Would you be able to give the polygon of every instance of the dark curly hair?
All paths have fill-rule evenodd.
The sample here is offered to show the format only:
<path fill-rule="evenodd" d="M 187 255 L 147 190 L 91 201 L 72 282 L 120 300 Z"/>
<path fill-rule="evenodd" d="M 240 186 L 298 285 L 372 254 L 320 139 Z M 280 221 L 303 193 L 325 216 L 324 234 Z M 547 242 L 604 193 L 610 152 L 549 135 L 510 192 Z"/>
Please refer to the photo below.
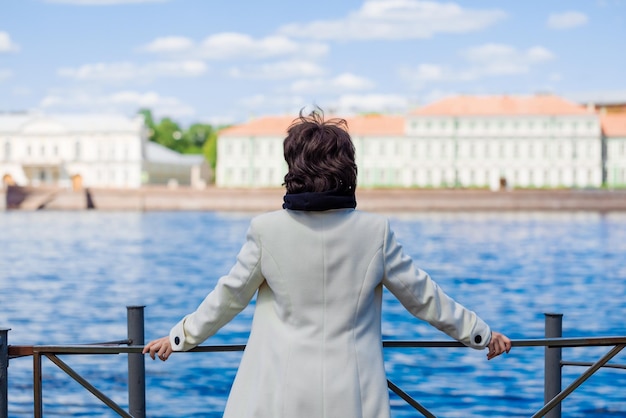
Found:
<path fill-rule="evenodd" d="M 287 130 L 288 134 L 284 141 L 284 157 L 288 165 L 288 172 L 285 176 L 283 184 L 286 188 L 287 193 L 292 194 L 308 192 L 321 192 L 334 191 L 347 194 L 354 194 L 356 186 L 357 174 L 357 167 L 355 161 L 355 149 L 348 131 L 347 122 L 343 119 L 330 119 L 325 122 L 323 112 L 319 108 L 308 116 L 303 116 L 303 110 Z"/>

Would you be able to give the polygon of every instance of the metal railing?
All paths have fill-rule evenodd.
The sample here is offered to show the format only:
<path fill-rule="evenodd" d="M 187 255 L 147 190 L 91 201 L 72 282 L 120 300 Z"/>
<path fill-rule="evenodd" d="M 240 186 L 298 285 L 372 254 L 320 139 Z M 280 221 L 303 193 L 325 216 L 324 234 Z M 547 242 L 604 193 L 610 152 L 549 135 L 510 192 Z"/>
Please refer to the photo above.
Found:
<path fill-rule="evenodd" d="M 33 401 L 35 418 L 43 417 L 42 356 L 47 358 L 121 417 L 144 418 L 146 414 L 145 387 L 145 364 L 142 352 L 144 341 L 144 306 L 128 306 L 127 310 L 128 320 L 128 339 L 88 345 L 46 346 L 42 345 L 24 346 L 12 346 L 7 343 L 8 329 L 0 329 L 0 418 L 8 418 L 8 381 L 7 368 L 11 359 L 27 356 L 33 356 Z M 626 365 L 616 364 L 606 364 L 626 346 L 626 336 L 612 337 L 562 338 L 562 314 L 545 314 L 546 326 L 544 339 L 522 339 L 512 340 L 513 347 L 545 347 L 544 406 L 531 416 L 534 417 L 561 418 L 561 402 L 601 368 L 606 367 L 626 370 Z M 60 355 L 83 355 L 128 354 L 128 412 L 92 385 L 58 357 Z M 599 347 L 612 346 L 610 350 L 595 362 L 562 361 L 562 347 Z M 383 341 L 383 347 L 388 349 L 397 348 L 445 348 L 466 347 L 459 342 L 443 341 Z M 435 415 L 388 379 L 388 388 L 425 417 L 435 417 Z M 565 389 L 561 390 L 562 366 L 580 366 L 588 368 Z M 189 352 L 222 352 L 243 351 L 246 345 L 213 345 L 196 347 Z"/>

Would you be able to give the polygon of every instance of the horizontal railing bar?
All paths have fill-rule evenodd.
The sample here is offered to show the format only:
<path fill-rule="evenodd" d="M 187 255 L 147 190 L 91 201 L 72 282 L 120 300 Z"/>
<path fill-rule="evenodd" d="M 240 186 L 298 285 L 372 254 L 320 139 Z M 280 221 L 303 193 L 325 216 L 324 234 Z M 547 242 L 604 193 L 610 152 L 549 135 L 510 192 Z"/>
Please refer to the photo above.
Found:
<path fill-rule="evenodd" d="M 561 365 L 566 366 L 581 366 L 588 367 L 593 365 L 594 363 L 590 362 L 586 362 L 566 361 L 561 361 Z M 626 369 L 626 364 L 606 364 L 601 367 L 605 368 Z"/>
<path fill-rule="evenodd" d="M 24 352 L 29 350 L 24 347 L 29 347 L 31 355 L 34 352 L 44 354 L 48 353 L 63 354 L 111 354 L 134 353 L 142 353 L 144 346 L 120 346 L 98 345 L 53 345 L 51 346 L 14 346 L 17 352 Z M 237 345 L 224 345 L 198 346 L 188 351 L 192 352 L 224 352 L 243 351 L 245 348 L 245 344 L 239 344 Z"/>
<path fill-rule="evenodd" d="M 100 345 L 94 344 L 92 345 L 59 345 L 9 346 L 9 355 L 13 357 L 31 355 L 35 352 L 39 353 L 76 354 L 108 354 L 139 353 L 143 351 L 143 346 L 128 346 Z M 626 344 L 626 337 L 588 337 L 566 338 L 520 339 L 512 340 L 512 346 L 523 347 L 573 347 L 596 346 L 611 346 Z M 395 341 L 385 340 L 382 346 L 386 348 L 448 348 L 467 347 L 461 343 L 456 341 Z M 244 351 L 246 344 L 231 344 L 229 345 L 215 345 L 199 346 L 188 351 L 199 352 L 223 352 Z"/>
<path fill-rule="evenodd" d="M 578 337 L 576 338 L 554 338 L 532 339 L 521 339 L 511 340 L 512 346 L 525 347 L 572 347 L 595 346 L 611 346 L 622 344 L 626 344 L 626 337 Z M 382 343 L 385 348 L 431 348 L 435 347 L 444 348 L 467 347 L 461 343 L 456 341 L 391 341 L 387 340 Z"/>
<path fill-rule="evenodd" d="M 131 345 L 132 343 L 133 342 L 129 339 L 126 339 L 122 340 L 118 340 L 106 342 L 89 343 L 85 345 Z"/>

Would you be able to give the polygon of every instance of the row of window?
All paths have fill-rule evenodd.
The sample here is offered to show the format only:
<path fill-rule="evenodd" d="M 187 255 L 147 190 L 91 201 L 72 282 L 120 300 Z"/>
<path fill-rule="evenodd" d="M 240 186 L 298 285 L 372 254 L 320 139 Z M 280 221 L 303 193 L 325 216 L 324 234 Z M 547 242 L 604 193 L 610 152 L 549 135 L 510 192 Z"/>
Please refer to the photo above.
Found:
<path fill-rule="evenodd" d="M 278 148 L 278 144 L 274 141 L 257 142 L 252 139 L 248 141 L 237 141 L 227 140 L 223 148 L 223 151 L 226 156 L 241 155 L 268 156 L 272 156 L 277 152 L 283 153 L 282 144 Z"/>
<path fill-rule="evenodd" d="M 513 120 L 488 121 L 462 120 L 458 121 L 452 120 L 429 120 L 419 121 L 413 120 L 410 125 L 413 131 L 442 131 L 463 130 L 467 131 L 478 130 L 492 131 L 501 130 L 517 130 L 540 131 L 547 131 L 552 130 L 572 132 L 579 131 L 593 133 L 598 129 L 597 123 L 593 121 L 550 121 L 546 120 L 538 121 L 529 120 L 525 121 Z"/>
<path fill-rule="evenodd" d="M 575 159 L 579 157 L 594 158 L 600 154 L 600 144 L 591 141 L 579 142 L 570 142 L 560 141 L 553 143 L 503 141 L 481 142 L 469 142 L 465 141 L 459 142 L 457 146 L 452 141 L 440 142 L 421 142 L 411 142 L 409 155 L 413 158 L 423 157 L 428 158 L 434 157 L 449 158 L 456 156 L 474 158 L 490 158 L 494 157 L 503 158 L 510 157 L 519 158 L 523 156 L 530 158 L 570 158 Z M 384 156 L 388 155 L 395 156 L 403 155 L 401 143 L 392 144 L 381 141 L 377 144 L 373 142 L 365 143 L 363 151 L 365 156 Z"/>
<path fill-rule="evenodd" d="M 526 187 L 552 187 L 569 186 L 584 187 L 599 186 L 601 182 L 601 173 L 594 169 L 550 169 L 540 170 L 518 169 L 467 169 L 456 171 L 452 169 L 414 169 L 410 170 L 375 168 L 368 168 L 359 173 L 358 183 L 362 186 L 399 186 L 438 187 L 459 184 L 463 186 L 488 187 L 499 183 L 502 178 L 506 179 L 507 183 L 513 186 Z M 278 186 L 280 182 L 274 169 L 267 169 L 227 168 L 224 172 L 224 178 L 218 178 L 218 184 L 225 185 Z"/>
<path fill-rule="evenodd" d="M 31 144 L 27 144 L 22 148 L 23 154 L 27 157 L 61 157 L 60 149 L 58 144 L 40 144 L 37 146 Z M 100 160 L 106 159 L 113 160 L 118 159 L 129 160 L 130 154 L 129 146 L 122 147 L 121 154 L 116 146 L 110 146 L 106 148 L 98 146 L 97 151 Z M 67 148 L 63 156 L 69 159 L 71 158 L 78 160 L 85 157 L 81 141 L 76 141 L 73 145 L 73 149 L 68 156 Z M 4 145 L 4 150 L 3 154 L 4 160 L 10 160 L 17 157 L 11 143 L 7 141 Z"/>
<path fill-rule="evenodd" d="M 522 157 L 535 158 L 599 158 L 601 150 L 601 145 L 599 141 L 585 140 L 561 140 L 548 142 L 542 141 L 520 141 L 512 140 L 482 141 L 478 140 L 474 141 L 460 140 L 456 143 L 452 141 L 434 141 L 414 140 L 409 143 L 408 155 L 406 151 L 406 141 L 391 141 L 383 139 L 375 139 L 356 142 L 362 149 L 363 155 L 380 157 L 389 156 L 402 156 L 409 155 L 413 158 L 423 157 L 428 158 L 434 157 L 451 158 L 455 156 L 473 158 L 504 158 L 509 157 L 518 158 Z M 269 141 L 256 144 L 252 141 L 234 141 L 230 140 L 223 146 L 223 157 L 253 156 L 258 157 L 282 157 L 282 149 L 278 149 L 277 145 Z M 616 151 L 621 156 L 626 156 L 626 141 L 622 141 Z M 357 154 L 362 150 L 357 149 Z"/>
<path fill-rule="evenodd" d="M 435 169 L 412 170 L 408 173 L 410 177 L 408 181 L 401 170 L 385 169 L 365 169 L 359 182 L 364 186 L 400 186 L 439 187 L 459 184 L 463 186 L 487 187 L 499 184 L 500 179 L 504 179 L 513 186 L 526 187 L 549 187 L 572 186 L 582 187 L 599 186 L 601 182 L 599 170 L 587 169 L 574 170 L 570 169 L 548 169 L 544 170 L 510 169 L 503 170 L 493 169 L 468 169 L 456 171 L 448 169 L 434 170 Z"/>

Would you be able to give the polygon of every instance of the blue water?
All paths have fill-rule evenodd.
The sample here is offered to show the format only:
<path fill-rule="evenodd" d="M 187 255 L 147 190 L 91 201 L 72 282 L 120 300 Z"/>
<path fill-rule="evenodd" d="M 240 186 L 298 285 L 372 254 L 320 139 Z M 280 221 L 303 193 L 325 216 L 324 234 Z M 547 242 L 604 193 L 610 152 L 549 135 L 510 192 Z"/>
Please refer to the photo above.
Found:
<path fill-rule="evenodd" d="M 0 327 L 10 327 L 9 342 L 14 345 L 92 343 L 126 338 L 126 305 L 145 305 L 146 340 L 166 334 L 174 323 L 197 306 L 219 276 L 228 271 L 243 240 L 251 214 L 168 212 L 142 213 L 92 212 L 8 212 L 0 214 Z M 479 313 L 492 327 L 514 338 L 542 338 L 544 330 L 544 312 L 562 312 L 565 337 L 626 335 L 626 214 L 562 213 L 538 213 L 440 214 L 390 215 L 392 225 L 406 250 L 453 297 Z M 387 349 L 386 365 L 390 379 L 440 417 L 529 417 L 543 404 L 543 348 L 516 348 L 508 355 L 486 362 L 485 353 L 469 349 Z M 167 363 L 146 361 L 148 417 L 219 417 L 239 362 L 241 353 L 175 354 Z M 563 417 L 605 417 L 626 416 L 626 370 L 602 369 L 563 402 Z M 44 416 L 107 417 L 116 415 L 47 359 L 43 360 Z M 103 356 L 63 356 L 63 360 L 120 405 L 127 406 L 126 355 Z M 387 292 L 384 303 L 383 333 L 385 339 L 448 339 L 444 334 L 410 317 Z M 9 417 L 32 417 L 32 358 L 11 359 L 9 370 Z M 245 343 L 254 308 L 250 307 L 205 344 Z M 605 348 L 565 348 L 563 360 L 595 361 L 609 349 Z M 412 417 L 418 414 L 392 393 L 393 417 Z M 579 366 L 563 368 L 564 387 L 584 371 Z M 626 354 L 620 353 L 613 362 L 626 364 Z"/>

